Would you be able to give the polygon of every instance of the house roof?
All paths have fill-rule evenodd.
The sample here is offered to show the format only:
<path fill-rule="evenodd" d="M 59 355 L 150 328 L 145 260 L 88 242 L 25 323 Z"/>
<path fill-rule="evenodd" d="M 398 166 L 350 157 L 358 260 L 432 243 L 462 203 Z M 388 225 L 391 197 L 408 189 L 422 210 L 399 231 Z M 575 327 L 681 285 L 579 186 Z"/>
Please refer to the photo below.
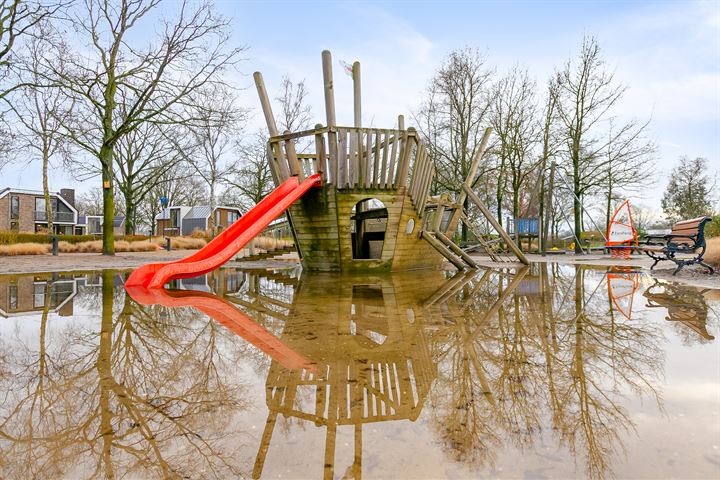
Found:
<path fill-rule="evenodd" d="M 44 192 L 40 190 L 23 189 L 10 187 L 6 187 L 0 191 L 0 199 L 10 193 L 24 194 L 28 195 L 43 196 Z M 70 208 L 73 213 L 78 213 L 77 209 L 72 205 L 63 197 L 57 192 L 49 192 L 50 196 L 55 197 L 60 201 Z"/>
<path fill-rule="evenodd" d="M 210 217 L 211 211 L 209 204 L 190 207 L 184 206 L 173 206 L 164 208 L 155 218 L 155 220 L 162 220 L 169 219 L 170 215 L 170 209 L 174 208 L 177 209 L 189 209 L 186 214 L 182 216 L 182 219 L 206 219 Z M 241 209 L 237 207 L 219 205 L 214 208 L 218 209 L 233 210 L 242 215 Z"/>
<path fill-rule="evenodd" d="M 189 219 L 201 219 L 208 218 L 210 214 L 210 206 L 204 205 L 192 207 L 188 213 L 186 214 L 184 218 Z"/>
<path fill-rule="evenodd" d="M 115 227 L 119 227 L 123 225 L 125 220 L 125 217 L 123 216 L 115 216 L 114 219 L 113 226 Z"/>

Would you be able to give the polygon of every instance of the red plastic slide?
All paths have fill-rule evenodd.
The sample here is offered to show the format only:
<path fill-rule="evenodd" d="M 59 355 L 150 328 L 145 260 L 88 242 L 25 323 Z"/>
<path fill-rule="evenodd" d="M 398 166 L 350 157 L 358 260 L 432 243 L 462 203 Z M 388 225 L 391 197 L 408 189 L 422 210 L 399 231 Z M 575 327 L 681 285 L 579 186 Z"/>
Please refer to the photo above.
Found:
<path fill-rule="evenodd" d="M 312 187 L 321 185 L 321 174 L 315 174 L 300 183 L 296 177 L 291 177 L 278 187 L 253 208 L 200 250 L 186 258 L 175 262 L 145 265 L 133 271 L 125 284 L 126 287 L 141 286 L 149 288 L 161 288 L 172 279 L 198 276 L 218 268 L 229 260 L 253 238 L 261 232 L 269 223 L 280 215 Z"/>
<path fill-rule="evenodd" d="M 258 348 L 289 370 L 306 369 L 315 372 L 315 365 L 309 360 L 294 350 L 224 299 L 213 294 L 195 291 L 171 291 L 163 289 L 151 289 L 141 286 L 130 287 L 126 286 L 126 291 L 137 302 L 144 305 L 157 304 L 169 307 L 180 307 L 187 306 L 194 307 Z"/>

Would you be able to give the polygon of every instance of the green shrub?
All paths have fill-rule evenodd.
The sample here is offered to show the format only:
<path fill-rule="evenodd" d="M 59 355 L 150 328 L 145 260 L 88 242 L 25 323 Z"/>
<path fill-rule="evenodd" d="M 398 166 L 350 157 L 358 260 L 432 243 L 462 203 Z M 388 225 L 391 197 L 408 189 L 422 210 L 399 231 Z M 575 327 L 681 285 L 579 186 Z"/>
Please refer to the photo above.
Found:
<path fill-rule="evenodd" d="M 37 233 L 28 233 L 8 231 L 0 231 L 0 245 L 10 245 L 20 243 L 51 243 L 52 241 L 49 235 Z M 100 235 L 58 235 L 59 240 L 72 244 L 97 240 L 103 237 Z M 144 241 L 149 239 L 149 236 L 139 235 L 128 235 L 126 236 L 116 237 L 116 240 L 123 240 L 129 242 Z"/>
<path fill-rule="evenodd" d="M 718 215 L 713 217 L 712 221 L 708 222 L 705 226 L 705 233 L 706 237 L 716 237 L 720 236 L 720 215 Z"/>

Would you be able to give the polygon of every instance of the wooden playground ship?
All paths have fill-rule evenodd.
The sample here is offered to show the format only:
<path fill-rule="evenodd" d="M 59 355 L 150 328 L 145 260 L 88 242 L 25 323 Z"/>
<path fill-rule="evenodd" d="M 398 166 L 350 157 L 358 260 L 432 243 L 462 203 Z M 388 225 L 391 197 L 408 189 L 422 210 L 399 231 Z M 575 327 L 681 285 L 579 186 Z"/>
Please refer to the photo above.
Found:
<path fill-rule="evenodd" d="M 459 221 L 466 221 L 462 207 L 466 196 L 476 204 L 480 201 L 469 188 L 484 148 L 476 156 L 467 186 L 456 203 L 429 196 L 435 172 L 435 166 L 417 132 L 412 128 L 405 128 L 403 117 L 399 116 L 397 129 L 365 128 L 361 123 L 360 63 L 356 61 L 352 68 L 354 99 L 354 127 L 338 126 L 336 121 L 331 53 L 323 50 L 322 61 L 327 125 L 301 132 L 278 131 L 262 76 L 259 72 L 253 74 L 270 136 L 268 144 L 268 160 L 276 187 L 293 175 L 302 180 L 313 174 L 322 175 L 323 187 L 309 192 L 288 209 L 288 217 L 304 269 L 312 271 L 395 271 L 439 267 L 445 258 L 459 268 L 476 268 L 475 262 L 451 240 Z M 523 263 L 528 263 L 522 254 L 488 210 L 482 212 Z M 298 154 L 298 144 L 307 148 Z M 489 129 L 482 144 L 487 145 Z"/>

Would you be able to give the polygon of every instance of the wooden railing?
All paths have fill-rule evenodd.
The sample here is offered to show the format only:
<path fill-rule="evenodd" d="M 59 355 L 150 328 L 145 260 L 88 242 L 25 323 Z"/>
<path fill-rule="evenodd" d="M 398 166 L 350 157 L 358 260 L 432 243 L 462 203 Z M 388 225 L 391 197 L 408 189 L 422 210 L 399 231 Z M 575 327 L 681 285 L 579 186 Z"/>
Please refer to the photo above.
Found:
<path fill-rule="evenodd" d="M 274 178 L 278 184 L 294 174 L 302 178 L 321 172 L 324 182 L 339 189 L 395 190 L 406 187 L 417 210 L 423 212 L 435 169 L 425 147 L 413 129 L 403 130 L 347 127 L 318 127 L 312 130 L 275 136 L 270 139 L 268 146 L 268 156 Z M 314 148 L 314 153 L 296 152 L 297 143 Z"/>

